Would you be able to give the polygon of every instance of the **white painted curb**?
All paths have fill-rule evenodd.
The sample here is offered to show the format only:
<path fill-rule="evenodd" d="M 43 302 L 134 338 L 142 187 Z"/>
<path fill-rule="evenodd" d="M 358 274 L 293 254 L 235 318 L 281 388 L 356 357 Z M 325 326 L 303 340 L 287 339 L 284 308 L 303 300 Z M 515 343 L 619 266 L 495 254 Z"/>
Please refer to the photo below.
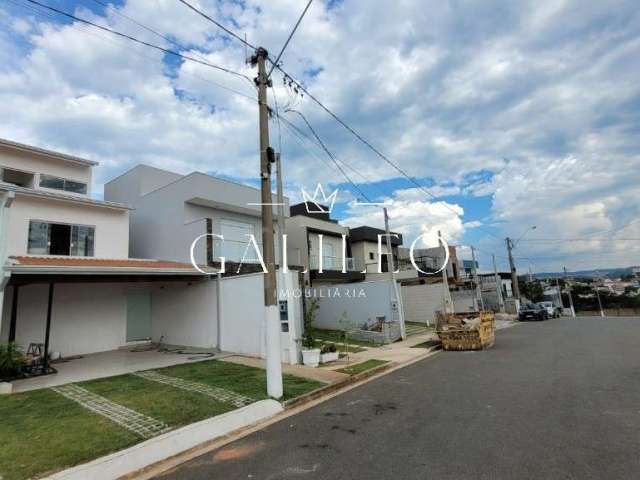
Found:
<path fill-rule="evenodd" d="M 45 478 L 53 480 L 113 480 L 146 467 L 238 429 L 258 422 L 283 411 L 283 406 L 275 400 L 262 400 L 236 410 L 202 421 L 189 425 L 153 438 L 121 451 L 102 457 L 90 462 L 57 473 Z"/>

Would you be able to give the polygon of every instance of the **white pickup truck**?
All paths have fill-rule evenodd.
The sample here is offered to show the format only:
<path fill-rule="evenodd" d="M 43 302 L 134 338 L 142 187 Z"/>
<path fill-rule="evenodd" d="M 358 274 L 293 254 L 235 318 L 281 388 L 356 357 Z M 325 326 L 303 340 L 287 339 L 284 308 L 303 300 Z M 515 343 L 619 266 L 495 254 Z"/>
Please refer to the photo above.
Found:
<path fill-rule="evenodd" d="M 537 304 L 542 307 L 546 310 L 550 318 L 554 318 L 562 316 L 561 315 L 561 309 L 554 306 L 553 302 L 549 301 L 544 301 L 542 302 L 538 302 Z"/>

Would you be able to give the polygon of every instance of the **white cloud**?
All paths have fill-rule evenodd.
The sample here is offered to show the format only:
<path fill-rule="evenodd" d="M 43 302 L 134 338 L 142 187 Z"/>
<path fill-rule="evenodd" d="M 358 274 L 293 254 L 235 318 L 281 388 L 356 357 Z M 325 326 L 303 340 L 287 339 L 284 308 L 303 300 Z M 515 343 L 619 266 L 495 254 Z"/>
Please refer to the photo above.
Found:
<path fill-rule="evenodd" d="M 434 178 L 436 186 L 429 189 L 436 198 L 451 195 L 492 196 L 492 217 L 511 236 L 532 222 L 539 224 L 538 236 L 572 236 L 618 226 L 640 216 L 637 184 L 640 167 L 640 85 L 637 80 L 640 68 L 640 21 L 635 2 L 620 0 L 586 3 L 579 0 L 457 3 L 416 0 L 402 2 L 389 9 L 386 0 L 368 0 L 364 8 L 361 2 L 341 2 L 328 11 L 325 2 L 315 1 L 283 58 L 285 68 L 306 82 L 312 92 L 412 176 Z M 165 64 L 162 54 L 84 26 L 61 25 L 19 8 L 2 7 L 0 21 L 8 28 L 0 30 L 0 136 L 93 158 L 102 162 L 94 180 L 99 184 L 140 162 L 184 172 L 201 169 L 249 179 L 258 176 L 256 102 L 220 88 L 220 84 L 255 98 L 255 89 L 246 81 L 190 62 Z M 188 53 L 253 76 L 242 46 L 223 37 L 218 29 L 175 0 L 126 0 L 119 11 L 186 45 Z M 300 12 L 289 0 L 201 0 L 197 5 L 253 42 L 278 52 Z M 370 180 L 385 180 L 399 175 L 306 98 L 294 100 L 275 75 L 274 82 L 281 105 L 293 102 L 304 112 L 334 154 Z M 483 230 L 456 205 L 429 201 L 417 188 L 384 193 L 401 205 L 392 215 L 401 224 L 415 223 L 414 234 L 426 223 L 429 236 L 439 229 L 458 242 L 466 232 Z M 344 181 L 316 146 L 301 147 L 286 128 L 282 134 L 287 188 L 296 192 L 298 185 Z M 175 47 L 108 9 L 104 18 L 80 6 L 75 13 L 165 47 Z M 530 255 L 602 253 L 604 247 L 594 244 L 577 248 L 527 247 Z M 616 262 L 630 262 L 630 246 L 613 248 Z M 380 222 L 380 215 L 349 211 L 352 219 Z M 468 183 L 468 174 L 483 171 L 492 175 Z M 276 122 L 272 122 L 271 143 L 277 143 Z M 290 120 L 303 127 L 298 118 L 289 115 Z"/>

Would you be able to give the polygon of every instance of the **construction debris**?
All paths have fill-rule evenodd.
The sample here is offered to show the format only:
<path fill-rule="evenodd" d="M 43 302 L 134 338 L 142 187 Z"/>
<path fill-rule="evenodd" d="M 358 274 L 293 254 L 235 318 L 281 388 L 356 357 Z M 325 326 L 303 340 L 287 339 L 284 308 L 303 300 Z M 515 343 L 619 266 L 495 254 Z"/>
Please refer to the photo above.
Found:
<path fill-rule="evenodd" d="M 442 348 L 445 350 L 478 350 L 490 348 L 495 343 L 495 318 L 493 312 L 470 312 L 459 314 L 446 314 L 438 313 L 436 316 L 436 331 L 442 342 Z"/>

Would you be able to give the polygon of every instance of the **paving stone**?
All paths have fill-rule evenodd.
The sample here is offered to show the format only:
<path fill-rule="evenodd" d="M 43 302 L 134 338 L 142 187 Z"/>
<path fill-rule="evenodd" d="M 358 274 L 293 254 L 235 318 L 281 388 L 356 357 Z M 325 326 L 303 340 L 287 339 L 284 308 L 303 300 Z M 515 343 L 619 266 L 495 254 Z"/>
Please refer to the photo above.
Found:
<path fill-rule="evenodd" d="M 222 402 L 231 404 L 237 407 L 241 407 L 254 402 L 255 400 L 251 398 L 223 388 L 212 386 L 175 377 L 164 375 L 155 371 L 144 371 L 133 373 L 135 375 L 148 380 L 167 385 L 187 391 L 203 394 Z"/>
<path fill-rule="evenodd" d="M 165 432 L 171 428 L 168 425 L 158 420 L 135 411 L 97 394 L 91 392 L 75 384 L 69 384 L 63 386 L 53 387 L 52 390 L 69 399 L 79 404 L 83 407 L 108 419 L 144 438 L 150 438 Z"/>

